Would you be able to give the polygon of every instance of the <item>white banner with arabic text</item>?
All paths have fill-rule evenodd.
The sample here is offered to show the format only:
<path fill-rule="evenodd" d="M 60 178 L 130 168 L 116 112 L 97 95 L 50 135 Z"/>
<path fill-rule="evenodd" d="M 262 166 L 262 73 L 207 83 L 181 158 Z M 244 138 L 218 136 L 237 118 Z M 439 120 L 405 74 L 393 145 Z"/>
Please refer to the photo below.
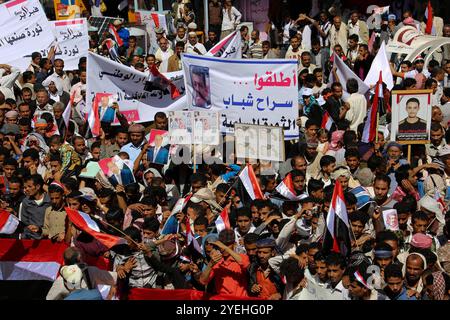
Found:
<path fill-rule="evenodd" d="M 221 112 L 220 124 L 222 132 L 233 133 L 234 123 L 244 123 L 271 126 L 282 126 L 286 140 L 298 138 L 299 132 L 296 122 L 298 112 L 297 61 L 276 59 L 271 60 L 227 59 L 184 54 L 182 59 L 186 86 L 187 103 L 191 110 L 208 110 Z"/>
<path fill-rule="evenodd" d="M 88 105 L 87 109 L 90 110 L 93 99 L 96 93 L 110 93 L 116 96 L 120 112 L 126 116 L 129 122 L 133 121 L 138 123 L 152 121 L 156 112 L 162 111 L 166 112 L 170 111 L 181 110 L 186 107 L 185 100 L 183 96 L 175 100 L 171 99 L 170 89 L 146 88 L 146 83 L 149 75 L 138 71 L 133 68 L 124 65 L 90 52 L 89 51 L 87 60 L 88 70 L 86 100 Z M 185 91 L 184 86 L 183 75 L 182 71 L 164 74 L 168 79 L 172 80 L 182 95 Z"/>

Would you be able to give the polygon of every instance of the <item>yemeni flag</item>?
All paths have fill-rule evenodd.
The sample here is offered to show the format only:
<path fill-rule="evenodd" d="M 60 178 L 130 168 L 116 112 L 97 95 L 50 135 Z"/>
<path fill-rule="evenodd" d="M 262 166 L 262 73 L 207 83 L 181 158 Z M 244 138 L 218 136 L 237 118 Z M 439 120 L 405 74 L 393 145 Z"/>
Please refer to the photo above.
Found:
<path fill-rule="evenodd" d="M 109 24 L 108 29 L 109 33 L 113 35 L 115 41 L 118 45 L 119 47 L 123 45 L 123 40 L 122 40 L 117 32 L 116 28 L 111 24 Z"/>
<path fill-rule="evenodd" d="M 0 234 L 7 234 L 9 235 L 14 233 L 19 225 L 20 222 L 18 218 L 7 211 L 5 210 L 1 210 L 0 213 Z"/>
<path fill-rule="evenodd" d="M 229 229 L 231 228 L 229 218 L 228 208 L 224 208 L 222 212 L 220 214 L 215 221 L 216 229 L 217 229 L 217 233 L 220 233 L 222 230 Z"/>
<path fill-rule="evenodd" d="M 240 172 L 239 177 L 244 186 L 244 187 L 252 200 L 257 199 L 264 199 L 264 196 L 262 192 L 251 164 L 249 164 Z"/>
<path fill-rule="evenodd" d="M 108 49 L 109 54 L 111 59 L 119 63 L 122 63 L 119 56 L 117 43 L 114 40 L 110 39 L 106 39 L 105 44 Z"/>
<path fill-rule="evenodd" d="M 326 225 L 323 249 L 326 253 L 333 252 L 339 253 L 345 256 L 349 256 L 351 252 L 350 229 L 344 195 L 340 182 L 336 181 L 331 204 L 326 219 Z"/>
<path fill-rule="evenodd" d="M 157 65 L 152 65 L 152 66 L 150 70 L 150 76 L 146 84 L 146 89 L 144 89 L 148 91 L 155 90 L 165 90 L 170 89 L 171 97 L 173 99 L 175 99 L 181 96 L 181 94 L 175 84 L 161 73 L 160 72 L 156 66 Z"/>
<path fill-rule="evenodd" d="M 189 217 L 186 217 L 186 223 L 185 221 L 186 229 L 186 234 L 187 244 L 188 248 L 190 246 L 194 248 L 200 255 L 201 257 L 203 254 L 203 252 L 199 243 L 195 237 L 194 233 L 191 228 L 190 224 L 190 220 Z"/>
<path fill-rule="evenodd" d="M 179 225 L 178 221 L 176 217 L 176 214 L 182 211 L 192 196 L 192 194 L 188 196 L 187 197 L 178 199 L 172 210 L 171 214 L 165 223 L 161 231 L 162 236 L 163 235 L 170 234 L 174 234 L 178 233 Z M 190 226 L 188 222 L 187 225 L 189 225 Z"/>
<path fill-rule="evenodd" d="M 376 85 L 375 89 L 375 93 L 371 107 L 369 109 L 366 121 L 364 127 L 363 133 L 361 141 L 366 143 L 375 142 L 378 130 L 377 125 L 378 127 L 377 115 L 383 108 L 383 104 L 384 98 L 383 100 L 382 75 L 382 71 L 380 71 L 379 79 Z"/>
<path fill-rule="evenodd" d="M 291 173 L 290 173 L 286 175 L 286 176 L 280 184 L 276 187 L 276 191 L 278 191 L 281 195 L 290 200 L 297 201 L 298 201 L 302 199 L 307 196 L 304 194 L 297 196 L 295 191 L 294 189 L 292 177 Z"/>
<path fill-rule="evenodd" d="M 322 118 L 321 128 L 325 129 L 329 131 L 330 131 L 331 128 L 333 124 L 334 123 L 332 118 L 326 110 Z"/>
<path fill-rule="evenodd" d="M 70 100 L 63 113 L 62 116 L 65 126 L 65 134 L 67 134 L 69 126 L 70 119 L 72 116 L 72 107 L 74 102 L 75 92 L 72 92 L 74 93 L 70 96 Z"/>
<path fill-rule="evenodd" d="M 63 256 L 64 250 L 68 247 L 64 242 L 54 243 L 49 240 L 28 240 L 6 239 L 0 239 L 0 280 L 42 280 L 53 281 L 57 278 L 60 268 L 63 263 Z"/>
<path fill-rule="evenodd" d="M 436 30 L 434 25 L 433 24 L 433 15 L 431 1 L 429 0 L 428 3 L 425 13 L 424 22 L 426 23 L 425 34 L 436 36 Z"/>
<path fill-rule="evenodd" d="M 127 244 L 126 240 L 122 238 L 101 232 L 97 222 L 92 219 L 89 215 L 81 211 L 74 210 L 67 207 L 66 206 L 65 210 L 70 220 L 76 227 L 89 234 L 109 249 L 117 245 L 123 244 Z"/>

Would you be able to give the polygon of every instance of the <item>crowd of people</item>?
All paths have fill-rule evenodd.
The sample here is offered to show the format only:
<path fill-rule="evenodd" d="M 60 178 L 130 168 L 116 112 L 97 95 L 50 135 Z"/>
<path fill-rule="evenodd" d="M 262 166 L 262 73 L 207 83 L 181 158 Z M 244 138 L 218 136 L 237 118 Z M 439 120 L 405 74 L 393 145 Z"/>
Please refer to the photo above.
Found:
<path fill-rule="evenodd" d="M 204 40 L 197 27 L 196 15 L 191 2 L 178 0 L 171 7 L 176 34 L 166 34 L 164 29 L 156 28 L 157 44 L 144 50 L 119 19 L 113 23 L 123 44 L 118 51 L 120 62 L 145 73 L 155 64 L 162 73 L 181 70 L 182 52 L 203 55 L 220 40 L 236 30 L 241 30 L 243 59 L 297 59 L 299 82 L 299 139 L 285 142 L 285 163 L 256 161 L 252 165 L 263 194 L 263 199 L 251 200 L 238 176 L 246 161 L 209 164 L 156 164 L 146 157 L 149 145 L 145 135 L 153 129 L 168 130 L 168 118 L 164 112 L 158 112 L 150 123 L 128 123 L 117 104 L 113 104 L 120 127 L 102 123 L 99 137 L 92 137 L 86 115 L 86 58 L 80 58 L 78 70 L 65 70 L 64 60 L 34 52 L 28 70 L 23 72 L 10 65 L 0 64 L 0 156 L 1 207 L 21 220 L 20 226 L 14 234 L 0 237 L 64 242 L 71 246 L 64 252 L 64 264 L 46 299 L 103 299 L 96 285 L 110 285 L 109 297 L 124 299 L 133 288 L 186 289 L 205 291 L 214 294 L 277 300 L 301 300 L 313 295 L 315 299 L 360 300 L 449 300 L 450 296 L 450 192 L 450 133 L 447 129 L 450 118 L 450 45 L 439 48 L 425 67 L 425 55 L 410 61 L 392 61 L 392 72 L 398 81 L 394 90 L 432 89 L 432 119 L 429 144 L 412 145 L 410 160 L 406 159 L 406 146 L 390 140 L 392 93 L 384 86 L 384 103 L 376 142 L 361 142 L 366 117 L 373 98 L 359 93 L 356 78 L 340 84 L 331 53 L 335 53 L 364 81 L 382 41 L 389 41 L 401 26 L 410 25 L 424 33 L 426 24 L 408 8 L 383 14 L 380 26 L 367 25 L 364 14 L 334 4 L 331 8 L 322 2 L 315 12 L 292 17 L 288 13 L 281 27 L 269 22 L 266 30 L 253 30 L 250 35 L 246 26 L 238 28 L 243 16 L 230 0 L 209 2 L 209 32 Z M 344 191 L 351 249 L 346 254 L 325 249 L 326 222 L 337 180 Z M 136 182 L 114 187 L 105 176 L 83 177 L 90 163 L 116 156 L 131 162 Z M 68 219 L 65 207 L 84 212 L 101 227 L 101 232 L 126 239 L 127 243 L 108 248 L 98 239 L 80 229 Z M 111 52 L 105 41 L 113 36 L 98 35 L 96 28 L 90 27 L 90 50 L 109 57 Z M 296 200 L 284 198 L 275 188 L 287 175 L 291 176 Z M 450 37 L 450 25 L 435 15 L 435 36 Z M 111 263 L 109 272 L 85 264 L 85 260 L 104 257 Z M 397 228 L 394 232 L 383 218 L 384 211 L 396 209 Z M 216 221 L 225 208 L 231 225 L 218 231 Z M 329 131 L 321 126 L 325 110 L 335 122 Z M 68 128 L 62 116 L 66 108 L 73 108 Z M 170 228 L 171 213 L 175 213 L 176 227 Z M 230 135 L 224 144 L 234 141 Z M 371 42 L 372 33 L 376 33 L 375 41 Z"/>

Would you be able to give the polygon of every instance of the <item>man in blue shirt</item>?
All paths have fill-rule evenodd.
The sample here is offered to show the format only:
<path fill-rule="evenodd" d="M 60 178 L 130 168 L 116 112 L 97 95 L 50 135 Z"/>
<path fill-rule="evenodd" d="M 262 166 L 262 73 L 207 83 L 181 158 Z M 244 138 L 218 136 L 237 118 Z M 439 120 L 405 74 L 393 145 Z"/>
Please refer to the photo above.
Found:
<path fill-rule="evenodd" d="M 129 30 L 125 28 L 122 26 L 123 22 L 121 20 L 117 19 L 113 22 L 115 29 L 116 27 L 116 31 L 123 42 L 123 44 L 127 49 L 128 47 L 128 45 L 130 34 Z"/>
<path fill-rule="evenodd" d="M 125 152 L 129 155 L 130 161 L 132 164 L 137 159 L 143 147 L 147 142 L 144 135 L 145 129 L 141 124 L 134 124 L 129 127 L 128 131 L 130 138 L 131 142 L 123 146 L 120 151 Z"/>
<path fill-rule="evenodd" d="M 407 290 L 404 284 L 404 279 L 401 266 L 395 263 L 393 263 L 385 267 L 384 273 L 384 277 L 386 285 L 384 289 L 384 293 L 392 300 L 417 300 L 416 295 L 409 295 Z"/>

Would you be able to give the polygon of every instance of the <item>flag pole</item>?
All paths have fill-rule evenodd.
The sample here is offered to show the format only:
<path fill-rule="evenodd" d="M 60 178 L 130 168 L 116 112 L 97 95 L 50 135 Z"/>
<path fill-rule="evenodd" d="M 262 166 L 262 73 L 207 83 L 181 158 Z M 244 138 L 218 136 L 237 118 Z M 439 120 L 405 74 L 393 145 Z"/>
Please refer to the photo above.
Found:
<path fill-rule="evenodd" d="M 112 225 L 105 221 L 101 219 L 101 217 L 97 215 L 93 216 L 98 219 L 100 222 L 101 223 L 110 227 L 124 236 L 125 236 L 126 240 L 130 240 L 132 242 L 137 246 L 140 245 L 136 242 L 130 237 L 121 230 Z"/>
<path fill-rule="evenodd" d="M 379 118 L 379 112 L 377 112 L 376 128 L 375 142 L 378 143 L 378 134 Z"/>

